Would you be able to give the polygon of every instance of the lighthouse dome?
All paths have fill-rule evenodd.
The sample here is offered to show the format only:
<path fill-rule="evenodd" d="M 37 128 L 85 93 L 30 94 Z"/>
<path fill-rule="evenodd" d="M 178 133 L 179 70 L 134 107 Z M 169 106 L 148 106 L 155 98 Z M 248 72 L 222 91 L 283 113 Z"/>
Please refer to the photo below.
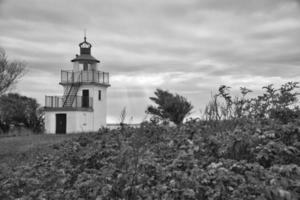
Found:
<path fill-rule="evenodd" d="M 84 41 L 80 43 L 79 42 L 80 51 L 80 55 L 76 55 L 76 58 L 75 58 L 71 60 L 73 62 L 77 61 L 82 62 L 95 63 L 99 63 L 100 61 L 95 58 L 91 55 L 91 49 L 92 45 L 88 42 L 86 41 L 86 37 L 84 37 Z"/>
<path fill-rule="evenodd" d="M 86 54 L 90 55 L 91 53 L 91 49 L 92 45 L 88 42 L 86 41 L 86 37 L 84 37 L 84 41 L 79 44 L 80 50 L 80 54 Z"/>

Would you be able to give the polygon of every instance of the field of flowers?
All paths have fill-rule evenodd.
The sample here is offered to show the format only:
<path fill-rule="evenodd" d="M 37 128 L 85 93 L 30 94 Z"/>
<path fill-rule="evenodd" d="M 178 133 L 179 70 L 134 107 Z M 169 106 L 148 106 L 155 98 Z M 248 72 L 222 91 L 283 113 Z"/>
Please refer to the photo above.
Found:
<path fill-rule="evenodd" d="M 0 199 L 56 199 L 95 199 L 99 200 L 112 199 L 190 199 L 198 199 L 219 200 L 223 199 L 282 200 L 299 200 L 300 188 L 300 123 L 296 121 L 292 123 L 284 124 L 276 123 L 272 120 L 255 122 L 240 122 L 231 130 L 225 127 L 230 123 L 238 123 L 222 121 L 210 123 L 197 120 L 191 120 L 181 126 L 175 127 L 150 123 L 145 123 L 139 128 L 125 128 L 114 130 L 103 129 L 96 133 L 82 135 L 58 144 L 52 144 L 50 152 L 38 154 L 35 159 L 31 159 L 21 165 L 2 170 L 0 176 Z"/>

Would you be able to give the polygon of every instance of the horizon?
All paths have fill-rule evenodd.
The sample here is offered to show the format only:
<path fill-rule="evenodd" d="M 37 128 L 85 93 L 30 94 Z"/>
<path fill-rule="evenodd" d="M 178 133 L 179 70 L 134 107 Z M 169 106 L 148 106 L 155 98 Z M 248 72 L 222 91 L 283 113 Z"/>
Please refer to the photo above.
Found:
<path fill-rule="evenodd" d="M 4 49 L 10 60 L 20 60 L 26 62 L 28 71 L 18 82 L 13 91 L 36 99 L 43 107 L 45 95 L 63 95 L 62 87 L 58 84 L 60 80 L 60 70 L 69 70 L 73 67 L 71 61 L 79 51 L 78 44 L 83 41 L 85 28 L 87 39 L 92 45 L 92 55 L 100 60 L 99 71 L 110 72 L 110 86 L 108 90 L 108 107 L 107 123 L 118 123 L 121 111 L 125 106 L 127 110 L 127 122 L 133 117 L 132 123 L 138 123 L 144 119 L 147 105 L 151 104 L 149 97 L 154 95 L 155 88 L 160 88 L 186 97 L 194 107 L 192 116 L 196 117 L 201 115 L 200 111 L 208 102 L 211 95 L 222 85 L 230 86 L 233 94 L 237 94 L 240 87 L 244 86 L 254 91 L 253 95 L 259 94 L 262 87 L 271 84 L 280 85 L 287 82 L 300 80 L 300 0 L 274 0 L 248 1 L 247 7 L 241 0 L 226 0 L 221 2 L 217 0 L 192 0 L 187 2 L 183 0 L 149 1 L 132 0 L 96 1 L 45 1 L 31 0 L 27 1 L 5 0 L 0 0 L 0 47 Z"/>

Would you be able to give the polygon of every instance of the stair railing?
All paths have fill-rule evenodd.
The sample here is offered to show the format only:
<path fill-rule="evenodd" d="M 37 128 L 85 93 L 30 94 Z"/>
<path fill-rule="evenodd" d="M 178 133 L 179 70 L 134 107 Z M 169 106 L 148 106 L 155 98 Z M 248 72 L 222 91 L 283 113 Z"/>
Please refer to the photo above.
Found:
<path fill-rule="evenodd" d="M 81 73 L 79 73 L 77 78 L 75 81 L 74 78 L 75 73 L 73 71 L 72 74 L 72 81 L 71 85 L 68 90 L 66 97 L 64 93 L 64 97 L 65 96 L 64 100 L 63 107 L 67 107 L 66 106 L 70 97 L 71 98 L 73 97 L 73 99 L 71 99 L 71 104 L 70 102 L 71 108 L 72 106 L 74 101 L 74 97 L 78 96 L 76 95 L 78 91 L 80 84 L 81 83 L 77 81 L 80 80 Z M 71 95 L 72 90 L 74 87 L 76 91 L 74 91 L 74 95 Z"/>

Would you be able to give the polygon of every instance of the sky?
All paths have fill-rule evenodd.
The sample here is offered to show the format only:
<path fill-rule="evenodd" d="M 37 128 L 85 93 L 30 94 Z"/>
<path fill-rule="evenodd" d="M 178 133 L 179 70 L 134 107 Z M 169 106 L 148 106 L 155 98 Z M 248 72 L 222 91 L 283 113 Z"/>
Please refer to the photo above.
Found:
<path fill-rule="evenodd" d="M 211 95 L 223 84 L 231 87 L 233 92 L 237 91 L 242 85 L 257 92 L 261 91 L 261 87 L 272 83 L 278 85 L 291 81 L 300 81 L 300 0 L 113 0 L 42 0 L 0 0 L 0 47 L 4 49 L 10 60 L 19 60 L 27 63 L 27 73 L 19 81 L 13 91 L 35 98 L 43 106 L 45 95 L 63 95 L 62 86 L 58 85 L 60 78 L 60 70 L 72 70 L 72 65 L 71 61 L 79 51 L 78 44 L 83 41 L 84 29 L 87 29 L 87 39 L 92 45 L 92 55 L 101 61 L 98 69 L 110 73 L 110 82 L 111 86 L 108 90 L 108 114 L 107 119 L 109 123 L 119 122 L 121 110 L 126 106 L 128 122 L 139 122 L 146 117 L 145 111 L 147 106 L 151 104 L 149 97 L 153 95 L 156 88 L 164 89 L 184 96 L 193 104 L 194 108 L 191 116 L 200 116 Z"/>

